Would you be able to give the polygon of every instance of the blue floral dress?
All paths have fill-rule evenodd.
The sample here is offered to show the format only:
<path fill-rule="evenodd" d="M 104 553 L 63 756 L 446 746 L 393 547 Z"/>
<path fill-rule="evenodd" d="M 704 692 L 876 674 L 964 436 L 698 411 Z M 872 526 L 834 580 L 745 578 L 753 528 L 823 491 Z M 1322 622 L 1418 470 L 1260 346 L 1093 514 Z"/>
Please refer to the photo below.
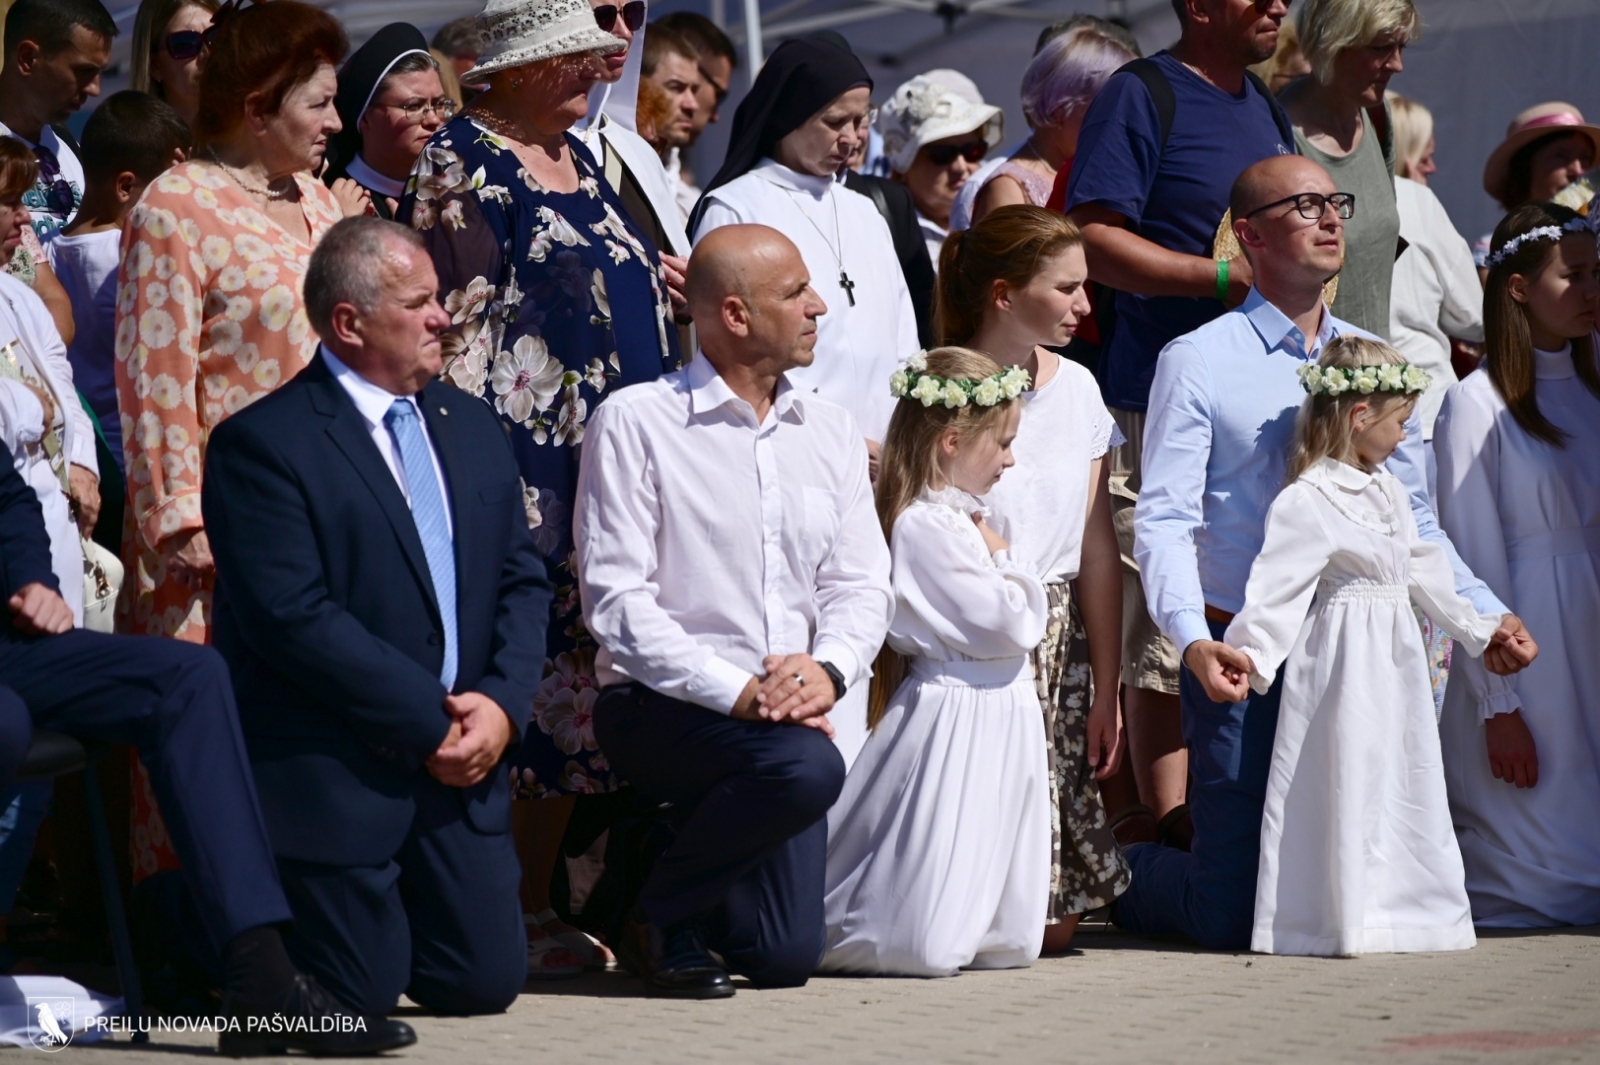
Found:
<path fill-rule="evenodd" d="M 611 791 L 620 783 L 595 741 L 591 715 L 596 696 L 593 641 L 583 626 L 572 559 L 571 512 L 578 474 L 578 452 L 588 415 L 610 390 L 657 378 L 679 367 L 676 334 L 657 253 L 635 227 L 580 140 L 566 136 L 581 182 L 573 194 L 544 190 L 523 167 L 509 144 L 464 114 L 435 133 L 414 167 L 398 216 L 421 233 L 439 277 L 440 297 L 454 324 L 445 337 L 443 378 L 494 407 L 508 425 L 522 476 L 528 520 L 557 590 L 546 641 L 546 673 L 521 750 L 512 759 L 513 794 L 525 798 Z"/>

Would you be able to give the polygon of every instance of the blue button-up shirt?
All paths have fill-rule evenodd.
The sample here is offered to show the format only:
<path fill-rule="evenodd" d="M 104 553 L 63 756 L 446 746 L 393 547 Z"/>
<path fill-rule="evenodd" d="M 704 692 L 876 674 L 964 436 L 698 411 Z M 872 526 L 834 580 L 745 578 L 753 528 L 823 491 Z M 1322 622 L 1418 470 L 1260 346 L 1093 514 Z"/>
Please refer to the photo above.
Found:
<path fill-rule="evenodd" d="M 1241 610 L 1251 565 L 1262 546 L 1268 509 L 1283 485 L 1296 415 L 1305 397 L 1296 370 L 1319 357 L 1324 344 L 1343 333 L 1378 339 L 1323 310 L 1319 329 L 1309 348 L 1303 332 L 1253 288 L 1241 307 L 1169 343 L 1161 353 L 1153 382 L 1144 437 L 1142 478 L 1135 520 L 1135 550 L 1152 616 L 1181 651 L 1195 640 L 1212 638 L 1203 613 L 1206 603 L 1230 613 Z M 1426 489 L 1424 442 L 1416 412 L 1406 422 L 1407 437 L 1385 465 L 1407 489 L 1420 536 L 1442 544 L 1451 560 L 1459 590 L 1483 613 L 1507 613 L 1507 608 L 1463 564 L 1436 521 Z"/>

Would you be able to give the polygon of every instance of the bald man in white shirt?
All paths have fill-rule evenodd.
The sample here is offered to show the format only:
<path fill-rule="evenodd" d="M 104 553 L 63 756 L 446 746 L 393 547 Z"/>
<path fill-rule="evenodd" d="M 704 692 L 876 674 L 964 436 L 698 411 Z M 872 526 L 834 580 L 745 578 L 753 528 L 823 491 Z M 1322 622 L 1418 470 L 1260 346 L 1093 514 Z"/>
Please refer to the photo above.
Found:
<path fill-rule="evenodd" d="M 799 986 L 815 968 L 824 944 L 822 905 L 827 813 L 846 775 L 827 714 L 850 687 L 864 687 L 892 614 L 888 551 L 875 513 L 862 433 L 846 410 L 792 385 L 784 374 L 812 362 L 817 319 L 826 310 L 792 241 L 763 225 L 720 227 L 696 246 L 687 287 L 703 350 L 683 371 L 614 393 L 592 416 L 583 450 L 575 523 L 585 621 L 600 646 L 595 665 L 603 690 L 594 713 L 596 736 L 615 769 L 652 801 L 673 803 L 687 814 L 675 841 L 657 861 L 618 945 L 619 958 L 657 993 L 702 998 L 731 996 L 730 970 L 761 986 Z"/>

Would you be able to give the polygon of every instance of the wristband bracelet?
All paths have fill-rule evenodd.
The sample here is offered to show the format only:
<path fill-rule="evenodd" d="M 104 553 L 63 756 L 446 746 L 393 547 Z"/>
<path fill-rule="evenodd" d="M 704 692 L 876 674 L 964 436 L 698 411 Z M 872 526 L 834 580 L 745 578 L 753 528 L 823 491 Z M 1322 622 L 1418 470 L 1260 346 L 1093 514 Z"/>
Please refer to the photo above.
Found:
<path fill-rule="evenodd" d="M 1229 261 L 1225 259 L 1218 259 L 1217 263 L 1216 282 L 1216 296 L 1219 301 L 1226 302 L 1229 286 Z"/>

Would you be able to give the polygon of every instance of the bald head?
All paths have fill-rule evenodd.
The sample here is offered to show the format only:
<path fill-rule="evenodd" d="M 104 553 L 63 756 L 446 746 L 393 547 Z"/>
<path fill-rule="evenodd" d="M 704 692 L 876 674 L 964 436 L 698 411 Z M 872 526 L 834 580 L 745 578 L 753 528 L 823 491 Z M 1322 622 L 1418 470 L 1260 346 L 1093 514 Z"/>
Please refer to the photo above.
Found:
<path fill-rule="evenodd" d="M 1233 218 L 1239 220 L 1265 205 L 1302 192 L 1334 192 L 1330 176 L 1318 163 L 1300 155 L 1278 155 L 1268 157 L 1253 164 L 1242 173 L 1233 185 L 1230 196 L 1230 207 Z"/>
<path fill-rule="evenodd" d="M 797 247 L 779 231 L 763 225 L 743 224 L 720 227 L 710 232 L 695 245 L 688 268 L 685 290 L 691 313 L 699 319 L 702 309 L 714 316 L 715 310 L 728 295 L 748 300 L 759 284 L 784 267 L 798 265 L 803 273 L 804 265 Z"/>
<path fill-rule="evenodd" d="M 731 361 L 747 363 L 771 360 L 786 363 L 785 367 L 809 365 L 816 334 L 815 319 L 827 310 L 812 288 L 806 265 L 797 247 L 779 231 L 760 224 L 721 226 L 702 237 L 694 249 L 688 268 L 685 293 L 703 350 L 721 367 Z"/>

